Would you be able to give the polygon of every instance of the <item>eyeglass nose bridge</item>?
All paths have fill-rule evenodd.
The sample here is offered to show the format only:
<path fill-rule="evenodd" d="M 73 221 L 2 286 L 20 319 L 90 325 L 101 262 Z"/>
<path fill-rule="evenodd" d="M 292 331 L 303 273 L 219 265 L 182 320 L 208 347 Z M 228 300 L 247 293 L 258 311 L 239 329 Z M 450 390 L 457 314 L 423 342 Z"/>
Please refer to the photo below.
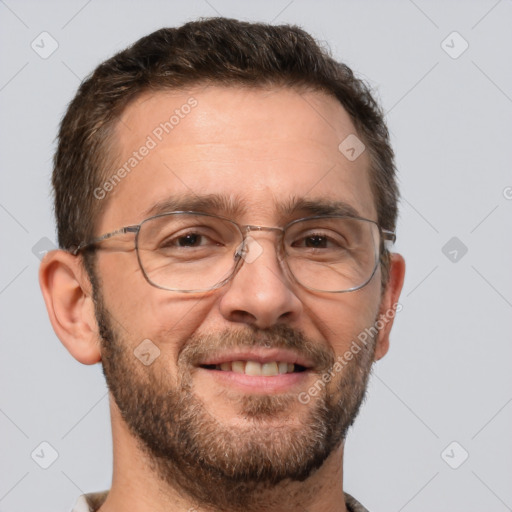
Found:
<path fill-rule="evenodd" d="M 254 225 L 246 225 L 240 226 L 243 236 L 243 240 L 241 244 L 237 247 L 234 254 L 234 258 L 236 259 L 240 258 L 249 262 L 253 262 L 253 258 L 248 258 L 247 253 L 248 247 L 247 242 L 250 241 L 250 235 L 252 232 L 263 231 L 273 232 L 277 232 L 279 236 L 279 240 L 276 249 L 279 255 L 279 243 L 282 239 L 282 237 L 285 233 L 285 229 L 281 227 L 274 227 Z"/>
<path fill-rule="evenodd" d="M 284 228 L 280 227 L 270 227 L 266 226 L 250 225 L 246 225 L 242 226 L 242 232 L 246 235 L 253 231 L 277 231 L 283 233 L 285 232 Z"/>

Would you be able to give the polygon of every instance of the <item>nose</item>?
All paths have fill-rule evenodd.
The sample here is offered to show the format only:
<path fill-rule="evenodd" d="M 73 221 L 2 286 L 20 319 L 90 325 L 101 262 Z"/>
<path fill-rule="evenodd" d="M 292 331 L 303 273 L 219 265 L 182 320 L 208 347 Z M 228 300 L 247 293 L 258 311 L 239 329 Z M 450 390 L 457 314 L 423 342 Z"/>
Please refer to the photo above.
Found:
<path fill-rule="evenodd" d="M 247 249 L 244 253 L 240 268 L 233 278 L 225 285 L 224 292 L 220 300 L 220 311 L 224 318 L 232 322 L 246 323 L 261 329 L 269 328 L 278 323 L 295 321 L 299 318 L 302 311 L 302 303 L 295 293 L 294 287 L 289 278 L 282 268 L 276 252 L 275 240 L 271 233 L 264 236 L 257 236 L 257 240 L 252 235 L 247 238 Z"/>

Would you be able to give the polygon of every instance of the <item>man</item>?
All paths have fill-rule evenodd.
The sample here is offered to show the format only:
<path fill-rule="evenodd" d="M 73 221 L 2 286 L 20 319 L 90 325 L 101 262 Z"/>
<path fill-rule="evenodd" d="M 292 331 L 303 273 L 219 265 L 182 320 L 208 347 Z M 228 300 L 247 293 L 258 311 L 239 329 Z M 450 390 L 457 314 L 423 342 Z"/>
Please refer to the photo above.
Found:
<path fill-rule="evenodd" d="M 392 152 L 382 114 L 365 85 L 346 66 L 331 59 L 308 34 L 296 27 L 254 24 L 217 17 L 157 31 L 100 65 L 80 87 L 60 126 L 53 181 L 60 250 L 49 253 L 41 264 L 40 281 L 52 325 L 70 354 L 85 365 L 101 362 L 110 392 L 114 456 L 112 489 L 81 497 L 74 510 L 125 511 L 362 511 L 367 510 L 343 490 L 343 455 L 345 438 L 363 400 L 372 364 L 385 355 L 406 267 L 401 256 L 389 252 L 395 229 L 398 196 Z"/>

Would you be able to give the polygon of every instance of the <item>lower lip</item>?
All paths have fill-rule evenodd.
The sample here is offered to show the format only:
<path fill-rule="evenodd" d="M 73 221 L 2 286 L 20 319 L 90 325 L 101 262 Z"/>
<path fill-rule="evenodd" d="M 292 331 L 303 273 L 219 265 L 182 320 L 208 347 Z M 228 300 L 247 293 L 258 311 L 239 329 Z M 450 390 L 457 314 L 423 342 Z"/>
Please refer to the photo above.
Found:
<path fill-rule="evenodd" d="M 218 382 L 231 388 L 235 386 L 246 392 L 275 393 L 293 391 L 304 384 L 308 377 L 310 372 L 308 371 L 289 373 L 272 376 L 253 376 L 241 373 L 237 373 L 232 371 L 210 370 L 198 367 L 198 371 L 207 373 Z"/>

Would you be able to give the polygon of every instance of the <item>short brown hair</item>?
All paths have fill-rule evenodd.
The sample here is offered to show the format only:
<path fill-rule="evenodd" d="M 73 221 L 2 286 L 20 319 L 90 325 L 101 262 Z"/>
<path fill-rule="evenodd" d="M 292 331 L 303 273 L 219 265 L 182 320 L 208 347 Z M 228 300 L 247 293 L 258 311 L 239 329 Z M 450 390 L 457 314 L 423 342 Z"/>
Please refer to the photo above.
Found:
<path fill-rule="evenodd" d="M 397 216 L 398 191 L 394 158 L 382 111 L 365 83 L 355 77 L 351 69 L 344 64 L 336 61 L 308 33 L 296 26 L 244 22 L 225 18 L 209 18 L 187 23 L 179 28 L 164 28 L 140 39 L 133 45 L 104 62 L 81 84 L 61 123 L 54 162 L 53 181 L 58 240 L 61 248 L 70 249 L 94 236 L 94 228 L 105 201 L 96 200 L 94 192 L 106 179 L 116 156 L 112 152 L 114 128 L 123 111 L 140 93 L 205 84 L 258 87 L 281 86 L 322 91 L 338 99 L 350 116 L 359 135 L 369 151 L 371 162 L 370 177 L 379 223 L 385 229 L 394 230 Z M 383 252 L 383 282 L 387 281 L 389 253 Z"/>

